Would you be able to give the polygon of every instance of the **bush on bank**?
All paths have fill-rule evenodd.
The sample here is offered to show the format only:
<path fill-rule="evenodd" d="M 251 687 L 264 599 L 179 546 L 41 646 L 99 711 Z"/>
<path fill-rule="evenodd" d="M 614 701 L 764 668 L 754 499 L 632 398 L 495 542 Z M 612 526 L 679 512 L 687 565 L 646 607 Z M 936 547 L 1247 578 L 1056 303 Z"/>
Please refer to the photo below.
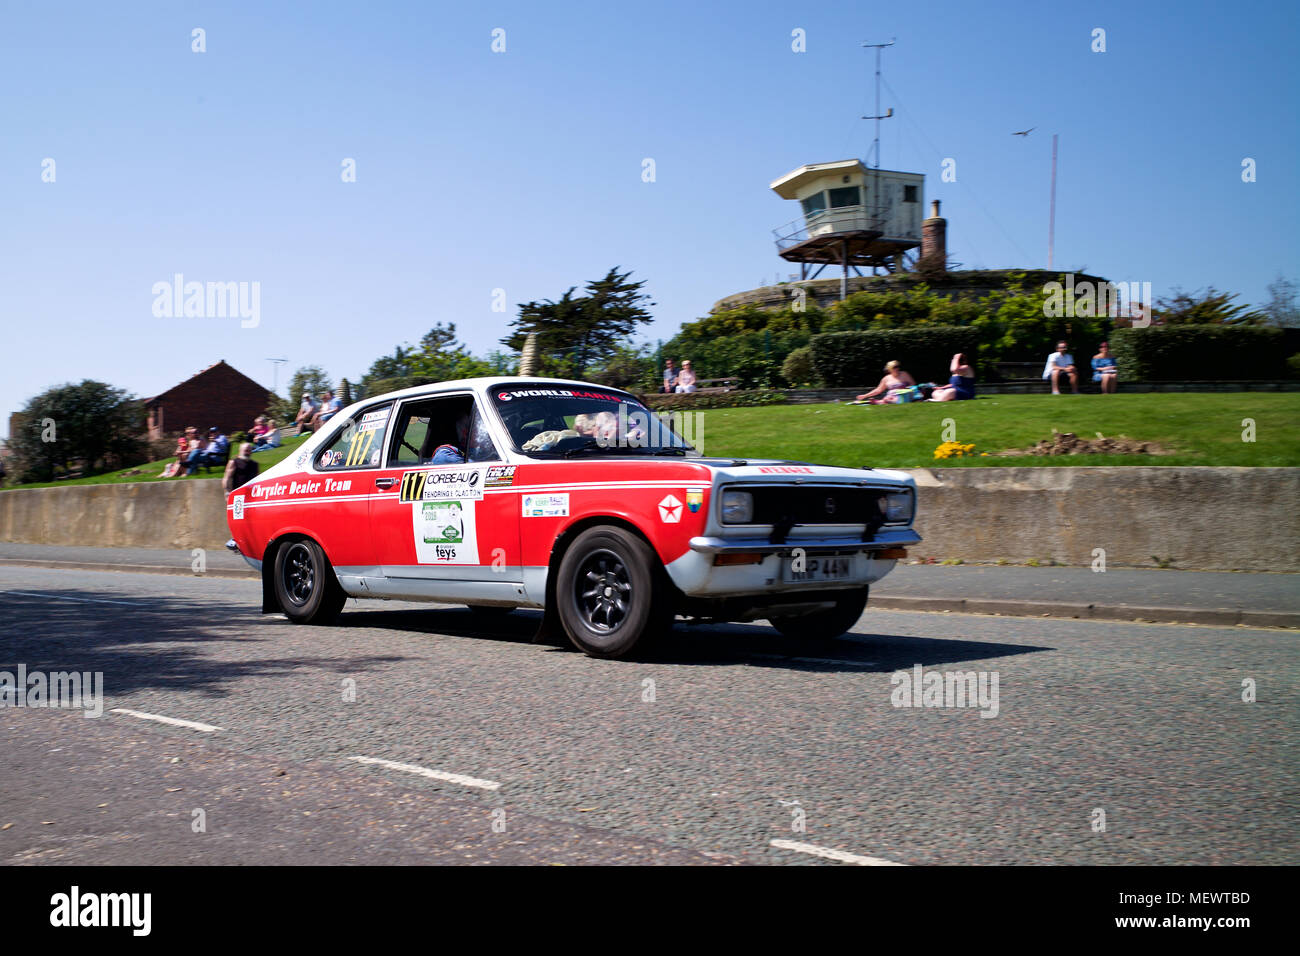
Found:
<path fill-rule="evenodd" d="M 1282 329 L 1275 328 L 1223 325 L 1176 325 L 1117 329 L 1109 339 L 1123 380 L 1138 381 L 1275 380 L 1286 378 L 1287 370 Z M 1083 363 L 1082 357 L 1076 354 L 1076 360 Z"/>
<path fill-rule="evenodd" d="M 932 326 L 906 329 L 885 329 L 873 331 L 828 333 L 815 336 L 811 343 L 813 364 L 821 380 L 831 387 L 845 387 L 876 383 L 884 373 L 884 366 L 888 360 L 898 359 L 917 382 L 929 381 L 940 383 L 948 381 L 950 361 L 955 352 L 964 352 L 974 355 L 979 342 L 979 331 L 971 327 Z"/>

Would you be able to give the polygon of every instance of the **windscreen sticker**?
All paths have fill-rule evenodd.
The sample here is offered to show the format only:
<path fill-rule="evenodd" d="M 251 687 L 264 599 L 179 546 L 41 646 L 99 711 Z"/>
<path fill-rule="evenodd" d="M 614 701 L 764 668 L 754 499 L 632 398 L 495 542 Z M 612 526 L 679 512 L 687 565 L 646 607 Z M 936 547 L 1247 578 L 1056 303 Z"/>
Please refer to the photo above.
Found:
<path fill-rule="evenodd" d="M 524 495 L 522 499 L 522 517 L 564 517 L 569 515 L 569 493 L 560 494 Z"/>
<path fill-rule="evenodd" d="M 499 401 L 506 402 L 518 399 L 531 398 L 552 398 L 589 400 L 593 399 L 614 402 L 626 401 L 627 398 L 608 393 L 594 391 L 574 389 L 511 389 L 498 391 L 495 396 Z"/>

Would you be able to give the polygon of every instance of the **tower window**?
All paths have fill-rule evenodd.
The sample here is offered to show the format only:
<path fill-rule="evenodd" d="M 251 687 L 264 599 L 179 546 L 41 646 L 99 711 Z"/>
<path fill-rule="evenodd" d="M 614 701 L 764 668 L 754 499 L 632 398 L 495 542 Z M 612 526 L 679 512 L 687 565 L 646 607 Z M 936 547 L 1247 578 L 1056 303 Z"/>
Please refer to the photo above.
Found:
<path fill-rule="evenodd" d="M 822 212 L 826 209 L 826 196 L 825 192 L 819 192 L 802 200 L 802 206 L 805 217 L 810 217 Z"/>
<path fill-rule="evenodd" d="M 903 202 L 913 203 L 918 202 L 918 187 L 915 185 L 906 185 L 905 184 Z"/>
<path fill-rule="evenodd" d="M 851 186 L 829 190 L 830 207 L 837 208 L 860 205 L 860 195 L 858 186 Z"/>

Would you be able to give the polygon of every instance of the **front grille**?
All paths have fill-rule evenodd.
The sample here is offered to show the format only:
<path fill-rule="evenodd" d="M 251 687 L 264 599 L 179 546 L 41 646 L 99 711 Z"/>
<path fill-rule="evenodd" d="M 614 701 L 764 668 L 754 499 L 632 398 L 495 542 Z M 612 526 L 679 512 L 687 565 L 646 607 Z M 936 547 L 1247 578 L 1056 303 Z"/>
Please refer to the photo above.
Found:
<path fill-rule="evenodd" d="M 784 485 L 748 489 L 754 496 L 754 523 L 788 528 L 794 525 L 866 525 L 873 534 L 883 522 L 882 499 L 887 492 L 879 489 L 839 486 Z"/>

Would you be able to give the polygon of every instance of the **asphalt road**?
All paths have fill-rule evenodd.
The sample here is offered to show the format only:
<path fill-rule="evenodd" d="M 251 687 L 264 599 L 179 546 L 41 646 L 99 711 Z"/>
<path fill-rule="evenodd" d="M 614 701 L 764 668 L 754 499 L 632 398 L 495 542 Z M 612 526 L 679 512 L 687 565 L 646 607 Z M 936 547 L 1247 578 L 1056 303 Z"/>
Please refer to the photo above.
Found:
<path fill-rule="evenodd" d="M 487 628 L 465 609 L 351 602 L 337 628 L 298 627 L 258 611 L 259 587 L 243 579 L 0 567 L 0 670 L 103 672 L 106 714 L 94 720 L 66 710 L 0 707 L 0 861 L 8 863 L 358 862 L 822 864 L 831 850 L 857 861 L 913 864 L 1068 863 L 1236 864 L 1300 862 L 1300 787 L 1296 784 L 1300 636 L 1288 631 L 869 611 L 849 636 L 820 646 L 784 638 L 762 625 L 678 628 L 649 660 L 611 663 L 531 640 L 535 616 L 521 611 Z M 929 672 L 971 671 L 998 679 L 998 707 L 894 707 L 892 674 L 918 665 Z M 111 712 L 124 709 L 216 727 L 210 732 Z M 1257 701 L 1242 702 L 1243 679 L 1257 682 Z"/>

